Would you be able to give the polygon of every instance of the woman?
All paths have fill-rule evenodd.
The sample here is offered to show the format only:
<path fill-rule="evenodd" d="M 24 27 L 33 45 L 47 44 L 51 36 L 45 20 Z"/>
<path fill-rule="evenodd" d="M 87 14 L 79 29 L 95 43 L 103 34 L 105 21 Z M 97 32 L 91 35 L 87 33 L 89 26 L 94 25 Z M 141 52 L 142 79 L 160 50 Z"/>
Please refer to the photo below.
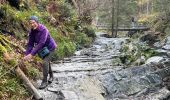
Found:
<path fill-rule="evenodd" d="M 49 81 L 51 83 L 53 80 L 53 73 L 50 65 L 50 61 L 54 52 L 54 51 L 57 46 L 54 40 L 50 35 L 50 33 L 49 33 L 47 28 L 43 25 L 38 22 L 38 17 L 34 16 L 31 16 L 29 20 L 29 21 L 31 28 L 30 32 L 29 33 L 29 39 L 27 44 L 27 48 L 25 54 L 24 60 L 29 60 L 38 53 L 40 53 L 41 56 L 41 51 L 45 49 L 45 54 L 44 56 L 44 51 L 41 57 L 43 60 L 43 77 L 42 82 L 39 88 L 40 89 L 45 89 L 43 88 L 47 87 Z M 50 77 L 49 78 L 47 83 L 47 81 L 48 73 Z"/>

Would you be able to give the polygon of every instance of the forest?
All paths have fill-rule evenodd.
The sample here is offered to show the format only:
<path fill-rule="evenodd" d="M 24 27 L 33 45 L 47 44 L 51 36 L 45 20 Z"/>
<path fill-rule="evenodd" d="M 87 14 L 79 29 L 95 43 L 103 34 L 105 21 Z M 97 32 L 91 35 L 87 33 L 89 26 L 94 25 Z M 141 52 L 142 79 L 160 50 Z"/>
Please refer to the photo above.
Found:
<path fill-rule="evenodd" d="M 21 79 L 16 75 L 15 70 L 16 67 L 22 66 L 21 68 L 28 78 L 33 83 L 40 78 L 42 69 L 41 68 L 42 64 L 42 60 L 36 55 L 32 61 L 21 62 L 21 59 L 23 59 L 29 32 L 30 31 L 29 20 L 29 16 L 36 15 L 39 19 L 40 23 L 44 24 L 47 28 L 57 44 L 57 48 L 54 55 L 53 62 L 62 61 L 64 58 L 73 56 L 76 51 L 86 48 L 88 48 L 92 45 L 96 38 L 96 32 L 108 32 L 109 37 L 116 38 L 122 37 L 122 34 L 127 34 L 129 33 L 118 31 L 118 27 L 132 27 L 132 19 L 136 27 L 140 26 L 145 26 L 149 27 L 148 35 L 145 36 L 143 41 L 147 41 L 151 44 L 158 39 L 161 41 L 170 35 L 170 0 L 0 0 L 0 100 L 31 100 L 33 95 L 29 93 L 25 87 Z M 137 35 L 145 33 L 143 31 L 139 31 L 139 32 L 132 34 L 130 39 L 139 38 Z M 132 64 L 136 59 L 133 54 L 128 56 Z M 102 25 L 107 26 L 108 29 L 104 30 L 100 30 L 97 25 Z M 121 52 L 127 52 L 125 46 Z M 148 58 L 152 54 L 148 54 Z M 123 37 L 129 37 L 124 35 Z M 151 38 L 145 38 L 149 36 Z"/>

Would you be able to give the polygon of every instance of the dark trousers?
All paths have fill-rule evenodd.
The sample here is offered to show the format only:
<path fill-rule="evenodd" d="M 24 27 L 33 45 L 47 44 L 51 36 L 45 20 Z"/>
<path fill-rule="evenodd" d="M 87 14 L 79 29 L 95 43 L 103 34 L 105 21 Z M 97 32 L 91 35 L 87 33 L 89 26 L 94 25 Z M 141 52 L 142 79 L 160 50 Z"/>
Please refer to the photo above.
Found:
<path fill-rule="evenodd" d="M 50 62 L 52 59 L 53 53 L 54 55 L 54 50 L 50 52 L 49 55 L 46 56 L 43 60 L 43 81 L 46 82 L 47 82 L 48 73 L 50 76 L 51 77 L 53 77 L 53 74 L 52 69 L 50 63 Z"/>

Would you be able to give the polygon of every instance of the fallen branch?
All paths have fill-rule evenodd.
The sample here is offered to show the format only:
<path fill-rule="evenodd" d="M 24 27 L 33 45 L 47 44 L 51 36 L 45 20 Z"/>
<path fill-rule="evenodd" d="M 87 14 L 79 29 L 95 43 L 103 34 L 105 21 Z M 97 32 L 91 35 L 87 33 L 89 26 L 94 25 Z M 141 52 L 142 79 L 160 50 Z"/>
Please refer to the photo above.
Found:
<path fill-rule="evenodd" d="M 23 72 L 20 68 L 21 67 L 17 67 L 15 70 L 17 75 L 22 79 L 24 83 L 27 87 L 29 91 L 33 94 L 36 100 L 43 100 L 43 99 L 37 90 L 32 84 Z"/>

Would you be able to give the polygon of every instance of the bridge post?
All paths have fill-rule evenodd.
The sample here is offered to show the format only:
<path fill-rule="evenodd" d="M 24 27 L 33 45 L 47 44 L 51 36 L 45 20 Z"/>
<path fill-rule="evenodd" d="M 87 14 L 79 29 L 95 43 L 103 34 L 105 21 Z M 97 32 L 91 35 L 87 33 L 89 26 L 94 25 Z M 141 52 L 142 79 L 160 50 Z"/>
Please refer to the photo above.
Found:
<path fill-rule="evenodd" d="M 112 0 L 112 37 L 114 37 L 114 14 L 115 12 L 114 9 L 115 11 L 114 7 L 115 9 L 114 4 L 114 0 Z"/>

